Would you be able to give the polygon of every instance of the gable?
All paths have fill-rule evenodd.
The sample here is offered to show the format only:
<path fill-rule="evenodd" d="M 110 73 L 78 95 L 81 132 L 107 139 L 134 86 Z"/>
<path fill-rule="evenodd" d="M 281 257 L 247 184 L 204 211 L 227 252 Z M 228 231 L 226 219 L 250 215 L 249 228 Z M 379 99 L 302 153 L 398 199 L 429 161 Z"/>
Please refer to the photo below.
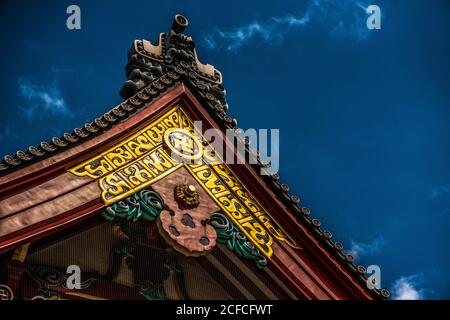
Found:
<path fill-rule="evenodd" d="M 184 60 L 162 65 L 163 73 L 139 89 L 122 103 L 86 125 L 38 147 L 30 147 L 27 152 L 18 151 L 15 157 L 6 156 L 0 167 L 0 254 L 73 228 L 77 225 L 99 215 L 112 220 L 145 220 L 151 224 L 155 222 L 160 236 L 177 251 L 187 256 L 203 256 L 215 250 L 213 245 L 221 236 L 220 224 L 230 223 L 231 239 L 239 238 L 238 245 L 232 245 L 228 238 L 221 238 L 231 253 L 244 260 L 248 259 L 272 273 L 298 298 L 313 299 L 367 299 L 388 297 L 388 291 L 368 288 L 364 267 L 354 265 L 352 256 L 344 253 L 341 243 L 332 241 L 331 233 L 322 229 L 320 221 L 310 217 L 310 211 L 301 205 L 299 197 L 290 193 L 289 187 L 281 182 L 278 174 L 261 174 L 268 167 L 258 159 L 257 164 L 225 164 L 218 158 L 205 156 L 205 152 L 212 150 L 211 144 L 203 136 L 203 132 L 195 132 L 192 121 L 201 120 L 204 129 L 213 128 L 238 130 L 237 121 L 228 115 L 223 86 L 218 83 L 221 73 L 202 68 L 192 47 L 188 57 L 196 63 L 191 65 Z M 202 214 L 217 217 L 214 231 L 208 217 L 196 220 L 195 208 L 176 209 L 174 198 L 183 201 L 191 196 L 185 193 L 187 187 L 201 194 L 198 202 L 209 204 Z M 155 192 L 162 194 L 164 203 L 173 203 L 161 217 L 163 210 L 131 211 L 134 202 L 145 201 L 143 192 Z M 197 242 L 170 227 L 171 215 L 181 215 L 177 222 L 185 221 L 178 227 L 200 223 L 210 233 L 195 234 Z M 176 145 L 182 145 L 188 153 L 177 154 L 192 162 L 176 163 L 172 156 Z M 167 53 L 163 47 L 153 52 L 141 52 L 154 62 Z M 224 147 L 237 154 L 235 147 L 223 140 Z M 246 152 L 257 157 L 257 153 L 246 146 Z M 175 191 L 177 187 L 186 188 L 178 196 Z M 143 51 L 138 44 L 134 43 L 135 51 Z M 185 237 L 177 241 L 177 232 Z M 172 180 L 178 176 L 177 184 Z M 167 186 L 158 191 L 160 185 Z"/>

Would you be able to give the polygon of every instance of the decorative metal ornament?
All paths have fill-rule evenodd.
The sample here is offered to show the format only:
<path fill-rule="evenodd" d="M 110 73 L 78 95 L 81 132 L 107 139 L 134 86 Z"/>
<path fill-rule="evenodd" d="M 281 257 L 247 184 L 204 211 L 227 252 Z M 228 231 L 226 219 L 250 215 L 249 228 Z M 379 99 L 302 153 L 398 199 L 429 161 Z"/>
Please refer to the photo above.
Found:
<path fill-rule="evenodd" d="M 195 186 L 182 184 L 175 187 L 174 192 L 174 196 L 176 201 L 183 207 L 189 209 L 196 208 L 200 203 L 199 195 L 197 191 L 196 190 Z"/>

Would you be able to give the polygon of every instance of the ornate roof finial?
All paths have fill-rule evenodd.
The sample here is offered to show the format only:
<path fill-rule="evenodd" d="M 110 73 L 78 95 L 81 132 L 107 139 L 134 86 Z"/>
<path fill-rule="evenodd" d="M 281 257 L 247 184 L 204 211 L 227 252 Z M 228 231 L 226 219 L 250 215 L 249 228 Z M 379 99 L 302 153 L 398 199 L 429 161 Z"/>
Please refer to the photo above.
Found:
<path fill-rule="evenodd" d="M 186 17 L 180 14 L 176 14 L 173 21 L 172 26 L 172 30 L 176 33 L 182 33 L 184 30 L 188 25 L 188 21 Z"/>
<path fill-rule="evenodd" d="M 177 14 L 174 18 L 171 31 L 166 33 L 161 33 L 159 37 L 159 43 L 155 45 L 147 40 L 135 40 L 128 53 L 128 62 L 126 68 L 126 73 L 127 79 L 120 91 L 120 95 L 125 99 L 129 98 L 139 90 L 166 72 L 173 70 L 178 67 L 183 68 L 189 74 L 194 74 L 197 81 L 209 86 L 212 94 L 215 95 L 219 92 L 223 92 L 223 88 L 219 85 L 222 83 L 222 74 L 211 65 L 201 63 L 198 58 L 195 49 L 195 45 L 191 37 L 182 33 L 188 25 L 188 19 L 181 14 Z M 226 111 L 227 105 L 223 97 L 218 97 L 221 101 L 222 106 Z"/>

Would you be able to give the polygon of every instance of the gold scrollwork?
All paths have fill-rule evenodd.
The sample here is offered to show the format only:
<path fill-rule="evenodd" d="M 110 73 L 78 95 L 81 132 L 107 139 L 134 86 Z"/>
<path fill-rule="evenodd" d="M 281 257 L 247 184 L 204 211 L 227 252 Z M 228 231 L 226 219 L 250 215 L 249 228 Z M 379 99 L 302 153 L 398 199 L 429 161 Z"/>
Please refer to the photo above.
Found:
<path fill-rule="evenodd" d="M 115 168 L 109 161 L 104 158 L 97 158 L 87 163 L 82 166 L 71 169 L 70 170 L 72 173 L 78 176 L 87 176 L 91 178 L 95 179 L 113 171 Z"/>
<path fill-rule="evenodd" d="M 102 198 L 105 203 L 111 203 L 117 198 L 123 195 L 128 195 L 132 191 L 132 187 L 117 173 L 112 173 L 102 178 L 99 182 L 100 187 L 102 190 Z"/>
<path fill-rule="evenodd" d="M 206 141 L 201 134 L 194 134 L 193 122 L 180 106 L 176 106 L 162 115 L 158 119 L 104 152 L 68 170 L 78 176 L 87 176 L 98 181 L 104 203 L 109 205 L 129 196 L 161 179 L 183 166 L 204 189 L 233 222 L 251 241 L 266 256 L 270 258 L 273 252 L 272 246 L 274 239 L 285 242 L 293 247 L 298 248 L 296 242 L 287 234 L 273 217 L 268 213 L 227 165 L 215 153 L 213 146 Z M 175 154 L 180 159 L 186 161 L 178 161 L 172 156 Z"/>
<path fill-rule="evenodd" d="M 155 147 L 155 143 L 144 133 L 141 135 L 139 135 L 135 138 L 126 143 L 126 146 L 137 156 L 139 156 L 149 151 Z"/>
<path fill-rule="evenodd" d="M 265 213 L 261 212 L 255 214 L 256 217 L 277 240 L 286 242 L 288 244 L 292 247 L 299 249 L 300 249 L 300 247 L 279 225 L 271 216 L 264 212 Z"/>
<path fill-rule="evenodd" d="M 109 161 L 113 164 L 115 168 L 117 168 L 126 164 L 130 161 L 134 160 L 136 156 L 131 151 L 126 148 L 126 146 L 122 146 L 122 147 L 116 149 L 116 150 L 109 152 L 106 156 Z"/>
<path fill-rule="evenodd" d="M 109 173 L 113 172 L 121 166 L 130 163 L 138 157 L 150 151 L 162 143 L 164 132 L 169 128 L 178 128 L 180 125 L 180 118 L 183 111 L 178 107 L 174 107 L 155 121 L 151 123 L 141 130 L 100 154 L 68 170 L 78 176 L 87 176 L 94 179 L 100 178 Z"/>
<path fill-rule="evenodd" d="M 300 248 L 296 243 L 281 227 L 278 223 L 263 207 L 234 174 L 227 164 L 223 163 L 211 166 L 220 178 L 226 183 L 236 196 L 245 206 L 267 229 L 275 238 L 281 241 L 284 241 L 294 248 Z"/>
<path fill-rule="evenodd" d="M 245 207 L 227 187 L 223 182 L 216 174 L 209 165 L 205 164 L 199 167 L 186 165 L 186 168 L 211 197 L 219 206 L 248 238 L 254 240 L 251 242 L 269 258 L 273 252 L 271 245 L 273 242 L 273 238 L 259 223 L 248 211 Z"/>
<path fill-rule="evenodd" d="M 107 175 L 99 180 L 99 184 L 102 191 L 102 200 L 108 205 L 118 201 L 150 185 L 166 176 L 180 167 L 183 164 L 177 164 L 167 155 L 162 150 L 162 145 L 152 150 L 150 154 L 145 154 L 132 163 L 126 166 L 121 168 L 115 172 Z"/>

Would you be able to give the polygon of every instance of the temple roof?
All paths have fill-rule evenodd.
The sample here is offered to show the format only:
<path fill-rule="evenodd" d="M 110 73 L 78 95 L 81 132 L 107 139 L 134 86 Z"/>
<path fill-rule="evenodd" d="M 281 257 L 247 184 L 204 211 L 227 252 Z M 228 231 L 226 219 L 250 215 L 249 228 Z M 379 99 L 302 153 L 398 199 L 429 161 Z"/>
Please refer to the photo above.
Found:
<path fill-rule="evenodd" d="M 123 102 L 81 127 L 65 133 L 60 137 L 55 137 L 47 142 L 42 142 L 37 146 L 30 146 L 26 151 L 18 150 L 14 156 L 6 155 L 0 163 L 0 176 L 5 175 L 15 170 L 49 157 L 83 142 L 109 129 L 135 114 L 140 109 L 148 105 L 177 84 L 184 83 L 196 96 L 201 101 L 203 106 L 219 125 L 223 129 L 241 130 L 237 124 L 237 120 L 228 114 L 228 105 L 225 98 L 225 90 L 222 84 L 222 74 L 211 65 L 201 63 L 198 59 L 192 38 L 182 33 L 188 23 L 186 18 L 180 15 L 176 15 L 170 32 L 160 34 L 158 44 L 154 45 L 146 40 L 135 40 L 128 54 L 129 60 L 126 69 L 126 74 L 128 78 L 120 92 L 121 96 L 126 98 Z M 300 197 L 291 193 L 288 185 L 281 182 L 279 174 L 260 174 L 268 169 L 268 164 L 261 161 L 257 151 L 252 149 L 247 141 L 243 141 L 249 154 L 257 158 L 257 162 L 252 166 L 260 176 L 301 223 L 308 228 L 311 232 L 324 246 L 335 257 L 365 286 L 367 282 L 366 267 L 355 265 L 353 256 L 345 253 L 343 246 L 340 242 L 332 241 L 332 233 L 323 229 L 320 220 L 311 217 L 310 210 L 300 204 Z M 389 292 L 385 289 L 380 290 L 375 288 L 370 290 L 374 297 L 385 299 L 389 298 Z M 140 71 L 136 73 L 136 65 Z"/>

